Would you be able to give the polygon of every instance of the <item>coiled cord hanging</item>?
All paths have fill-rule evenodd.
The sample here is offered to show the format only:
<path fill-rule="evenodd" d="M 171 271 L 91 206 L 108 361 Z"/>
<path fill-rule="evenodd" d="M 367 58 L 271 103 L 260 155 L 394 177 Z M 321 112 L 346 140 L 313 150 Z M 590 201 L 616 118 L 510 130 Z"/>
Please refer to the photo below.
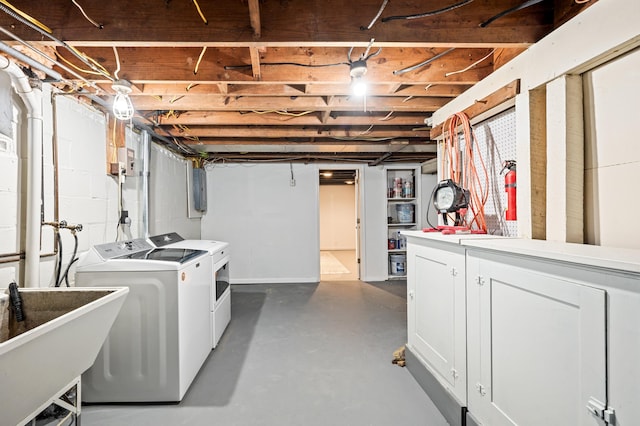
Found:
<path fill-rule="evenodd" d="M 487 227 L 484 211 L 484 206 L 488 198 L 489 188 L 488 176 L 485 164 L 468 117 L 465 113 L 461 112 L 451 115 L 445 122 L 444 127 L 447 131 L 444 142 L 441 169 L 445 178 L 451 179 L 456 183 L 469 191 L 469 201 L 468 213 L 463 222 L 468 229 L 486 233 Z M 464 139 L 464 145 L 460 139 L 460 132 Z M 462 133 L 457 129 L 462 126 Z"/>

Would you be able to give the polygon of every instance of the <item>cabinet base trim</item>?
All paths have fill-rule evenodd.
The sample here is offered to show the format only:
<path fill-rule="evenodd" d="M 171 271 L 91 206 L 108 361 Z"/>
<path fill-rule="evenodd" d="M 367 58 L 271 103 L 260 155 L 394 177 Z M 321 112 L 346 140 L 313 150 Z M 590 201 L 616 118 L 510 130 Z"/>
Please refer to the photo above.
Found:
<path fill-rule="evenodd" d="M 480 423 L 472 416 L 470 412 L 467 411 L 466 416 L 466 426 L 481 426 L 481 423 Z"/>
<path fill-rule="evenodd" d="M 444 387 L 440 383 L 432 374 L 412 352 L 410 348 L 406 345 L 405 352 L 406 367 L 417 382 L 419 384 L 451 426 L 477 426 L 475 422 L 467 424 L 467 408 L 461 405 L 459 401 Z"/>

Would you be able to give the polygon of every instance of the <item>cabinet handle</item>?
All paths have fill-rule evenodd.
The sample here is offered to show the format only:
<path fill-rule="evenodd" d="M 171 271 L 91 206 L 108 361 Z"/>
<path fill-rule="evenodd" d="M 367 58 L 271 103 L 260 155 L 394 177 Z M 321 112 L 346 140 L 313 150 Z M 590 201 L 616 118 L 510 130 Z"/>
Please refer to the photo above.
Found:
<path fill-rule="evenodd" d="M 485 387 L 481 384 L 480 383 L 476 383 L 476 389 L 481 396 L 485 396 L 486 395 L 486 391 Z"/>
<path fill-rule="evenodd" d="M 409 294 L 410 299 L 412 299 L 412 301 L 414 297 L 414 293 L 413 291 L 409 291 L 408 296 Z"/>

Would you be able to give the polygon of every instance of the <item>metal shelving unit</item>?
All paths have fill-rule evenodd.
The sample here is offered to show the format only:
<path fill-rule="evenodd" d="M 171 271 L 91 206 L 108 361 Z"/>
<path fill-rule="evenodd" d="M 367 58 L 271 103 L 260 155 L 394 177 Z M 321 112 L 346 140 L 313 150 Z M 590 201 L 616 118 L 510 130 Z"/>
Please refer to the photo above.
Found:
<path fill-rule="evenodd" d="M 419 208 L 419 168 L 406 167 L 404 168 L 387 168 L 386 173 L 386 187 L 387 221 L 387 243 L 388 279 L 406 279 L 406 239 L 398 233 L 404 230 L 414 230 L 418 228 Z"/>

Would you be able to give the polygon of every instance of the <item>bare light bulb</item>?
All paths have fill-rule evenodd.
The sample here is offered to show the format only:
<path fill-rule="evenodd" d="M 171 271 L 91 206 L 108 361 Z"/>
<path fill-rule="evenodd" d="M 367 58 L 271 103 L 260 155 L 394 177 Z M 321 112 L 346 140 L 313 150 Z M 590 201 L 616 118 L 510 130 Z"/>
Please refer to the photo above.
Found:
<path fill-rule="evenodd" d="M 355 96 L 366 96 L 367 86 L 363 77 L 367 72 L 367 66 L 365 60 L 359 60 L 351 63 L 350 67 L 350 71 L 352 91 Z"/>
<path fill-rule="evenodd" d="M 116 94 L 113 104 L 113 113 L 116 118 L 120 120 L 129 120 L 133 117 L 134 111 L 134 107 L 128 94 L 132 91 L 130 82 L 124 80 L 117 80 L 112 86 Z"/>
<path fill-rule="evenodd" d="M 352 91 L 355 96 L 361 97 L 366 95 L 367 91 L 367 86 L 365 82 L 365 81 L 360 78 L 356 78 L 352 83 Z"/>

